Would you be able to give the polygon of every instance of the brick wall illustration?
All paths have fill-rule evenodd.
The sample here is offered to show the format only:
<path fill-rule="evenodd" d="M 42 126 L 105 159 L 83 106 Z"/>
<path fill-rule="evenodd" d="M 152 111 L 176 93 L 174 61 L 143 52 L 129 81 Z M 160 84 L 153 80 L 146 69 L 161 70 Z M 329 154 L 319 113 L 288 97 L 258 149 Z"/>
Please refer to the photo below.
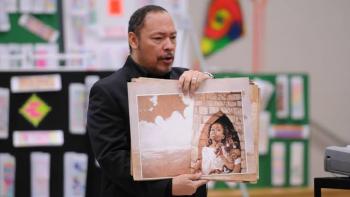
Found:
<path fill-rule="evenodd" d="M 197 136 L 195 139 L 199 139 L 198 148 L 196 154 L 201 159 L 201 153 L 202 147 L 206 146 L 208 141 L 208 134 L 210 125 L 214 122 L 220 117 L 224 114 L 228 117 L 231 122 L 239 135 L 241 151 L 241 155 L 242 163 L 241 162 L 242 172 L 246 172 L 246 160 L 245 147 L 243 125 L 242 102 L 242 97 L 241 92 L 228 92 L 226 93 L 201 93 L 195 95 L 194 108 L 194 115 L 195 129 L 198 129 Z"/>

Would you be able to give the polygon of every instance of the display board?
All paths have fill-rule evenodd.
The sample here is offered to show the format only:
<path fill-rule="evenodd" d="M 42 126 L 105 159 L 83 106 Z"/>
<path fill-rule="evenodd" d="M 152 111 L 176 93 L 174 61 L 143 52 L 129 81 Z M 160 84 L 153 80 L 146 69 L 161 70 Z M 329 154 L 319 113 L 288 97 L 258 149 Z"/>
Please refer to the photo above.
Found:
<path fill-rule="evenodd" d="M 248 188 L 281 187 L 293 187 L 308 186 L 309 168 L 308 170 L 309 158 L 309 101 L 308 97 L 309 93 L 309 80 L 307 75 L 303 73 L 260 74 L 221 73 L 216 73 L 215 78 L 240 77 L 248 77 L 259 85 L 263 85 L 260 88 L 262 97 L 266 96 L 268 91 L 270 93 L 269 97 L 266 101 L 265 107 L 261 109 L 262 112 L 266 111 L 269 115 L 268 131 L 261 132 L 265 124 L 260 125 L 260 142 L 261 143 L 264 137 L 263 135 L 267 135 L 266 151 L 259 156 L 259 181 L 255 184 L 248 184 Z M 216 182 L 211 184 L 214 189 L 235 188 L 236 184 L 221 182 Z"/>
<path fill-rule="evenodd" d="M 34 152 L 48 153 L 50 157 L 49 172 L 49 196 L 54 197 L 60 197 L 64 196 L 64 156 L 66 152 L 85 153 L 88 158 L 86 185 L 80 189 L 85 191 L 87 197 L 93 197 L 98 196 L 100 188 L 100 173 L 99 169 L 96 165 L 89 142 L 87 133 L 79 133 L 81 134 L 72 133 L 70 125 L 69 108 L 69 104 L 70 84 L 74 83 L 85 84 L 87 76 L 97 76 L 101 78 L 113 73 L 111 72 L 75 72 L 0 72 L 0 87 L 10 89 L 11 84 L 11 80 L 14 76 L 18 77 L 25 76 L 50 76 L 53 74 L 60 77 L 61 87 L 59 90 L 51 91 L 35 91 L 19 92 L 15 93 L 11 88 L 9 100 L 10 102 L 9 113 L 8 138 L 0 138 L 0 153 L 8 153 L 14 156 L 16 162 L 15 171 L 15 196 L 31 196 L 31 187 L 32 181 L 31 172 L 35 166 L 31 166 L 31 154 Z M 62 145 L 52 146 L 45 145 L 39 146 L 15 147 L 13 143 L 14 131 L 20 132 L 31 131 L 41 131 L 39 130 L 53 131 L 58 130 L 63 131 L 64 141 Z M 24 105 L 33 94 L 34 94 L 49 106 L 50 110 L 45 117 L 41 120 L 39 124 L 34 125 L 20 112 Z M 44 167 L 40 166 L 39 170 L 44 170 Z M 74 110 L 80 109 L 77 106 Z"/>

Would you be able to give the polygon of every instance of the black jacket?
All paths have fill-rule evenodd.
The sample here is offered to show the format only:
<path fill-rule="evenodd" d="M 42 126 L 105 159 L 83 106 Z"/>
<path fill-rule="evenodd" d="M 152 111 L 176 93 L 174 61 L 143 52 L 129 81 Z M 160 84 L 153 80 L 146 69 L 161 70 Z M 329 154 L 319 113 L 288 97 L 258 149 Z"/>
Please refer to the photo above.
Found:
<path fill-rule="evenodd" d="M 89 101 L 89 105 L 87 117 L 87 129 L 94 154 L 102 170 L 102 178 L 101 197 L 126 197 L 130 196 L 141 197 L 160 197 L 171 196 L 171 179 L 155 181 L 134 181 L 130 173 L 130 132 L 128 102 L 127 84 L 132 78 L 143 77 L 155 77 L 150 75 L 143 69 L 133 61 L 129 55 L 124 66 L 111 75 L 95 83 L 90 92 Z M 170 73 L 158 78 L 173 79 L 178 79 L 186 69 L 182 68 L 172 68 Z M 194 196 L 207 196 L 206 186 L 204 185 L 198 189 Z"/>

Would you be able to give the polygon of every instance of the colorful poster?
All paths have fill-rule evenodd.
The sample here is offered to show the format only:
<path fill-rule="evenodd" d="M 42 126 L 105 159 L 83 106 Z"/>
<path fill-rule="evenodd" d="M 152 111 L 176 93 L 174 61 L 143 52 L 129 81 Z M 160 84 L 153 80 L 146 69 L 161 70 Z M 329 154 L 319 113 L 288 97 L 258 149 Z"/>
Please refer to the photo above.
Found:
<path fill-rule="evenodd" d="M 210 55 L 214 53 L 227 45 L 231 42 L 241 37 L 244 33 L 243 28 L 243 18 L 241 9 L 240 4 L 238 0 L 212 0 L 209 6 L 208 11 L 207 20 L 204 29 L 204 34 L 202 40 L 201 46 L 203 54 L 206 56 Z"/>
<path fill-rule="evenodd" d="M 15 195 L 15 179 L 16 163 L 15 158 L 11 155 L 7 153 L 0 153 L 0 196 L 3 197 L 14 197 Z"/>
<path fill-rule="evenodd" d="M 32 94 L 29 98 L 19 110 L 19 113 L 29 122 L 35 127 L 38 127 L 41 122 L 51 110 L 51 107 L 44 101 L 38 96 L 36 94 Z"/>
<path fill-rule="evenodd" d="M 10 92 L 8 88 L 2 88 L 0 87 L 0 127 L 0 139 L 7 139 L 9 134 L 9 118 L 10 100 Z"/>
<path fill-rule="evenodd" d="M 86 109 L 85 111 L 86 103 L 86 88 L 84 84 L 78 83 L 71 83 L 69 86 L 69 131 L 73 134 L 85 134 L 86 130 L 85 127 L 85 123 Z"/>
<path fill-rule="evenodd" d="M 61 81 L 61 76 L 57 74 L 51 74 L 49 75 L 39 75 L 19 76 L 15 76 L 11 78 L 11 90 L 13 93 L 34 92 L 39 92 L 56 91 L 60 91 L 62 86 Z"/>
<path fill-rule="evenodd" d="M 26 14 L 25 14 L 20 17 L 18 22 L 20 26 L 21 26 L 39 37 L 46 41 L 51 42 L 56 42 L 58 38 L 59 34 L 59 32 L 41 21 L 33 16 Z"/>
<path fill-rule="evenodd" d="M 31 196 L 34 197 L 49 197 L 50 195 L 50 155 L 49 153 L 39 152 L 32 152 L 30 156 L 31 166 L 30 164 L 31 170 Z"/>
<path fill-rule="evenodd" d="M 13 134 L 13 146 L 16 147 L 29 147 L 48 146 L 62 146 L 64 142 L 64 136 L 63 131 L 59 130 L 49 130 L 45 131 L 14 131 Z"/>
<path fill-rule="evenodd" d="M 68 152 L 64 153 L 64 196 L 67 197 L 85 197 L 86 189 L 86 182 L 88 167 L 88 156 L 84 153 Z"/>

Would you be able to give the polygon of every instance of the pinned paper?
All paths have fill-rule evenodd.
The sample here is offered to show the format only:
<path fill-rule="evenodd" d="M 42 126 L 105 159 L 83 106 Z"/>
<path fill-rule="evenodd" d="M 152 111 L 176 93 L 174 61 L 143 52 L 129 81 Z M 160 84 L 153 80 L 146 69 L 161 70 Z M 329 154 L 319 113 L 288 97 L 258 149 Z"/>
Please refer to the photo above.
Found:
<path fill-rule="evenodd" d="M 11 155 L 7 153 L 0 153 L 0 196 L 3 197 L 14 197 L 15 191 L 15 175 L 16 165 L 15 158 Z"/>
<path fill-rule="evenodd" d="M 286 75 L 278 75 L 276 79 L 276 105 L 277 117 L 281 119 L 288 118 L 289 114 L 289 85 L 288 76 Z"/>
<path fill-rule="evenodd" d="M 5 5 L 5 1 L 3 0 L 1 1 L 0 2 L 0 32 L 6 32 L 10 30 L 11 26 L 9 18 L 9 14 L 7 10 L 6 9 Z"/>
<path fill-rule="evenodd" d="M 280 138 L 299 139 L 304 139 L 308 137 L 309 135 L 309 126 L 307 125 L 289 125 L 291 124 L 286 125 L 280 124 L 282 125 L 273 125 L 270 130 L 270 136 L 276 138 Z"/>
<path fill-rule="evenodd" d="M 45 131 L 39 130 L 41 131 L 14 131 L 13 136 L 13 146 L 16 147 L 29 147 L 48 146 L 62 146 L 64 142 L 64 138 L 63 131 L 59 130 L 51 130 Z"/>
<path fill-rule="evenodd" d="M 82 153 L 81 153 L 68 152 L 64 154 L 64 196 L 67 197 L 85 197 L 86 189 L 86 182 L 88 166 L 88 158 L 86 154 Z"/>
<path fill-rule="evenodd" d="M 10 93 L 8 88 L 2 88 L 0 87 L 0 127 L 0 139 L 6 139 L 8 138 L 9 128 L 9 118 L 10 100 Z"/>
<path fill-rule="evenodd" d="M 298 120 L 302 119 L 305 117 L 305 113 L 304 108 L 305 110 L 304 97 L 304 81 L 302 77 L 303 76 L 292 76 L 291 79 L 291 96 L 292 100 L 291 105 L 291 117 Z"/>
<path fill-rule="evenodd" d="M 19 23 L 19 25 L 46 41 L 51 42 L 56 42 L 58 38 L 59 34 L 59 32 L 51 27 L 47 25 L 38 19 L 30 15 L 26 14 L 25 14 L 21 16 L 18 23 Z"/>
<path fill-rule="evenodd" d="M 124 0 L 109 0 L 108 2 L 109 10 L 108 8 L 109 12 L 109 15 L 116 16 L 124 15 L 123 14 L 123 4 Z"/>
<path fill-rule="evenodd" d="M 271 121 L 270 112 L 266 111 L 262 111 L 260 112 L 259 131 L 259 154 L 266 154 L 268 153 L 269 137 L 270 119 Z"/>
<path fill-rule="evenodd" d="M 86 93 L 86 89 L 84 84 L 77 83 L 73 83 L 69 85 L 69 129 L 71 133 L 76 134 L 85 134 L 86 131 L 85 126 L 85 116 L 86 112 L 85 108 L 86 104 L 85 105 Z"/>
<path fill-rule="evenodd" d="M 59 66 L 58 59 L 56 58 L 59 52 L 58 45 L 56 44 L 37 44 L 36 43 L 34 52 L 35 58 L 35 67 L 39 69 L 48 68 L 56 68 Z"/>
<path fill-rule="evenodd" d="M 49 197 L 50 195 L 50 155 L 49 153 L 39 152 L 34 152 L 30 154 L 31 167 L 31 196 L 34 197 Z"/>
<path fill-rule="evenodd" d="M 13 93 L 34 92 L 43 92 L 56 91 L 60 91 L 62 86 L 61 81 L 61 76 L 57 74 L 50 74 L 48 75 L 40 75 L 20 76 L 15 76 L 11 78 L 11 90 Z"/>
<path fill-rule="evenodd" d="M 51 107 L 45 103 L 42 99 L 35 94 L 32 94 L 29 99 L 25 102 L 23 106 L 20 108 L 19 113 L 28 121 L 35 127 L 38 127 L 41 122 L 51 110 Z"/>
<path fill-rule="evenodd" d="M 290 148 L 291 153 L 290 160 L 290 172 L 289 181 L 291 185 L 295 186 L 299 186 L 303 184 L 304 172 L 304 144 L 301 142 L 293 142 L 291 145 L 291 150 Z"/>
<path fill-rule="evenodd" d="M 286 171 L 285 170 L 286 148 L 284 143 L 280 142 L 276 142 L 271 145 L 271 150 L 272 156 L 271 154 L 272 160 L 271 172 L 272 184 L 274 186 L 281 186 L 285 184 L 285 175 Z"/>

